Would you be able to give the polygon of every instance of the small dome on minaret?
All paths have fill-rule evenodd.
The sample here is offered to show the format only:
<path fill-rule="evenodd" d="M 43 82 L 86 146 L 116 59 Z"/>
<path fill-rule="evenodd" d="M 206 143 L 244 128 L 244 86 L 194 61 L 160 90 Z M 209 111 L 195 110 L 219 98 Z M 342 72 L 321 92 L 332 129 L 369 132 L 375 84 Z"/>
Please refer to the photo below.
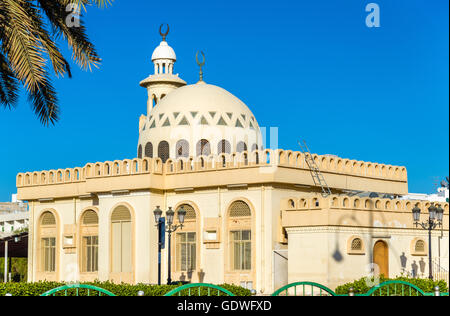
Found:
<path fill-rule="evenodd" d="M 155 49 L 152 55 L 152 62 L 154 62 L 160 59 L 167 59 L 171 60 L 175 62 L 176 60 L 176 56 L 175 52 L 172 47 L 170 47 L 166 41 L 161 41 L 160 45 Z"/>
<path fill-rule="evenodd" d="M 175 52 L 172 47 L 169 46 L 166 40 L 166 36 L 168 35 L 169 31 L 169 25 L 167 25 L 167 29 L 165 33 L 162 32 L 162 24 L 159 30 L 161 37 L 162 35 L 162 40 L 159 45 L 154 51 L 151 58 L 155 68 L 155 74 L 173 74 L 173 67 L 176 60 L 176 56 Z"/>
<path fill-rule="evenodd" d="M 177 58 L 174 49 L 167 44 L 166 37 L 169 32 L 169 27 L 167 24 L 167 30 L 163 34 L 162 29 L 163 25 L 161 25 L 159 31 L 159 32 L 162 37 L 162 42 L 154 49 L 152 56 L 152 61 L 154 65 L 154 73 L 140 82 L 141 86 L 146 88 L 148 92 L 147 115 L 150 113 L 152 108 L 165 96 L 172 91 L 182 86 L 187 85 L 185 81 L 179 78 L 178 74 L 174 74 L 174 64 Z"/>

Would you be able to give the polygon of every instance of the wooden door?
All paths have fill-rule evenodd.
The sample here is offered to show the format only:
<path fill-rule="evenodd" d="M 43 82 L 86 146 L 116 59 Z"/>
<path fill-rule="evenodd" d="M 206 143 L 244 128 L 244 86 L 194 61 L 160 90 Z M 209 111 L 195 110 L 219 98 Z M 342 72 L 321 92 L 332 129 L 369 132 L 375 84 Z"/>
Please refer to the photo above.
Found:
<path fill-rule="evenodd" d="M 385 242 L 380 240 L 375 243 L 373 250 L 373 263 L 378 265 L 379 269 L 379 275 L 384 275 L 385 277 L 389 277 L 389 253 L 388 246 Z"/>

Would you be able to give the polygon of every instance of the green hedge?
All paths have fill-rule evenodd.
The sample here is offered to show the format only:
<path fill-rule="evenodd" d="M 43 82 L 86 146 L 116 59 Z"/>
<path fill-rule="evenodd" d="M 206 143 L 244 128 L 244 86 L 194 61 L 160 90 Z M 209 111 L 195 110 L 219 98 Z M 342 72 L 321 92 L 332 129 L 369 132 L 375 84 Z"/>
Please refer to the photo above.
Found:
<path fill-rule="evenodd" d="M 416 286 L 426 293 L 433 293 L 435 285 L 439 286 L 441 292 L 448 292 L 448 286 L 446 282 L 441 280 L 439 281 L 434 281 L 429 279 L 411 278 L 401 276 L 394 279 L 385 278 L 382 274 L 379 279 L 380 284 L 387 281 L 394 280 L 404 281 L 412 284 Z M 365 294 L 372 288 L 366 284 L 366 278 L 362 278 L 351 283 L 347 283 L 337 287 L 335 291 L 338 294 L 348 294 L 351 287 L 353 287 L 355 294 Z M 394 285 L 390 285 L 390 293 L 394 293 Z M 377 292 L 373 295 L 379 295 Z M 399 288 L 397 284 L 397 289 Z M 387 291 L 386 289 L 383 290 Z"/>
<path fill-rule="evenodd" d="M 111 282 L 88 282 L 82 284 L 89 284 L 109 291 L 118 296 L 137 296 L 138 291 L 143 291 L 145 296 L 161 296 L 182 285 L 151 285 L 139 284 L 135 285 L 125 284 L 115 284 Z M 43 281 L 45 282 L 25 283 L 0 283 L 0 296 L 3 296 L 8 293 L 14 296 L 38 296 L 48 291 L 61 286 L 66 285 L 66 283 Z M 227 284 L 218 285 L 229 291 L 237 296 L 251 296 L 251 291 L 247 289 L 238 286 Z M 82 296 L 87 295 L 87 290 L 83 289 L 79 289 L 79 295 Z M 67 292 L 69 296 L 75 295 L 75 290 L 72 289 Z M 207 295 L 207 290 L 202 288 L 201 295 Z M 191 290 L 193 294 L 198 294 L 195 288 Z M 210 295 L 217 295 L 217 291 L 215 294 L 213 289 Z M 187 294 L 187 290 L 181 293 L 183 295 Z M 60 292 L 59 295 L 64 295 L 64 292 Z M 96 295 L 97 293 L 93 294 L 91 290 L 91 295 Z"/>

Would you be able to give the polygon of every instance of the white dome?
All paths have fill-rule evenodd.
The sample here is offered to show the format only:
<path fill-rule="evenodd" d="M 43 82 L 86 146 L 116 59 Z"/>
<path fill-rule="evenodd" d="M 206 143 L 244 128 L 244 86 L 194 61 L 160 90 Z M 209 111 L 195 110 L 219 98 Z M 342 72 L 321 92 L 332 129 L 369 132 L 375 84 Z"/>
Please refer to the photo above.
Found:
<path fill-rule="evenodd" d="M 159 150 L 161 142 L 167 141 L 170 158 L 194 156 L 236 152 L 249 151 L 262 148 L 262 138 L 258 123 L 249 108 L 239 99 L 227 91 L 217 86 L 201 82 L 197 84 L 181 87 L 171 92 L 160 101 L 151 111 L 140 131 L 138 153 L 142 153 L 142 156 L 160 157 Z M 206 144 L 207 148 L 200 144 Z"/>
<path fill-rule="evenodd" d="M 155 49 L 152 55 L 152 61 L 154 61 L 158 59 L 169 59 L 175 61 L 176 61 L 176 55 L 173 49 L 168 45 L 166 41 L 162 41 L 159 46 Z"/>

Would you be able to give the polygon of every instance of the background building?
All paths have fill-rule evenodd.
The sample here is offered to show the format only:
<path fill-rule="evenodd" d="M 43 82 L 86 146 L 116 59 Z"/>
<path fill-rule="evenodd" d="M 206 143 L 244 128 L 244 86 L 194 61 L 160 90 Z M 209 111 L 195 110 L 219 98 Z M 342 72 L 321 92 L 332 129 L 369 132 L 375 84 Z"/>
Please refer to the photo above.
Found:
<path fill-rule="evenodd" d="M 0 202 L 0 238 L 13 233 L 15 231 L 22 230 L 27 228 L 29 219 L 28 204 L 17 200 L 17 195 L 12 195 L 12 202 Z"/>

